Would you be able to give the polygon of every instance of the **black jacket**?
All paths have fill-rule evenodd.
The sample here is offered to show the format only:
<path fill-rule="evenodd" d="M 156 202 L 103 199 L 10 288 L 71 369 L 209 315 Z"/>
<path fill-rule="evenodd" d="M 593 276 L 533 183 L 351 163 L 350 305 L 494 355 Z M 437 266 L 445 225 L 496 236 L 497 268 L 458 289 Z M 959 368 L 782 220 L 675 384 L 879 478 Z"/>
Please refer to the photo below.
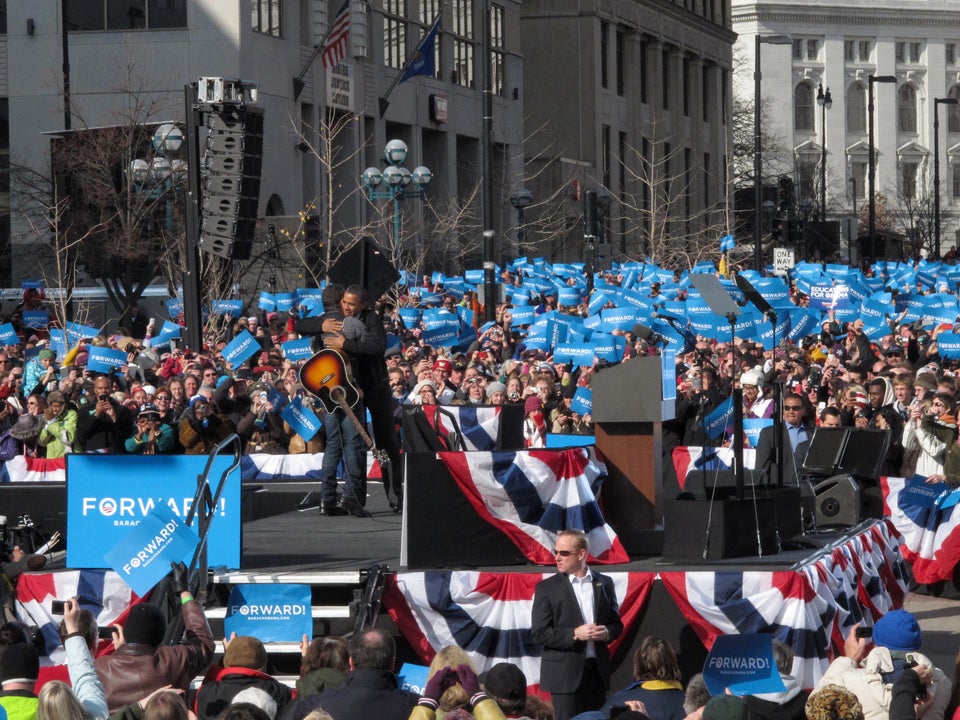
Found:
<path fill-rule="evenodd" d="M 104 450 L 114 453 L 125 453 L 125 441 L 133 433 L 134 425 L 134 417 L 129 409 L 110 398 L 109 400 L 115 411 L 116 421 L 106 415 L 97 416 L 95 413 L 96 399 L 78 411 L 78 425 L 77 436 L 84 451 Z"/>
<path fill-rule="evenodd" d="M 229 668 L 217 667 L 215 671 L 211 671 L 198 691 L 195 701 L 194 710 L 200 720 L 205 720 L 216 717 L 227 707 L 238 693 L 248 688 L 257 688 L 267 693 L 277 704 L 278 713 L 292 700 L 292 689 L 268 674 L 255 670 L 242 667 L 233 667 Z"/>
<path fill-rule="evenodd" d="M 396 675 L 390 671 L 362 668 L 351 670 L 341 687 L 289 703 L 277 720 L 301 720 L 314 709 L 322 709 L 338 720 L 407 720 L 413 707 L 417 705 L 418 695 L 399 689 Z"/>

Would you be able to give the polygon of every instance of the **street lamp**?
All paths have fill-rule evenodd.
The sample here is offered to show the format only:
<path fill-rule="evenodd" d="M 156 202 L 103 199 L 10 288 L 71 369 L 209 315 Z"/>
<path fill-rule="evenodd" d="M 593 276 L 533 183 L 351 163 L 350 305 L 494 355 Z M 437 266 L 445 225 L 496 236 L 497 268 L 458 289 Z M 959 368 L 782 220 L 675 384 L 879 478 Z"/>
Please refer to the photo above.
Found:
<path fill-rule="evenodd" d="M 876 212 L 875 203 L 875 148 L 874 105 L 874 91 L 873 87 L 875 83 L 897 83 L 896 77 L 891 75 L 881 76 L 869 75 L 868 80 L 868 117 L 869 133 L 868 148 L 869 152 L 868 165 L 868 194 L 869 210 L 868 233 L 870 252 L 869 261 L 871 265 L 876 260 L 875 229 Z"/>
<path fill-rule="evenodd" d="M 755 38 L 754 100 L 755 105 L 754 122 L 754 270 L 762 271 L 761 222 L 762 176 L 761 123 L 761 44 L 792 45 L 792 40 L 786 35 L 760 36 L 759 31 Z"/>
<path fill-rule="evenodd" d="M 939 127 L 939 105 L 958 105 L 958 99 L 951 97 L 934 99 L 934 254 L 936 260 L 940 258 L 940 184 Z"/>
<path fill-rule="evenodd" d="M 399 257 L 401 238 L 401 202 L 405 197 L 424 198 L 424 187 L 432 180 L 432 172 L 425 166 L 418 166 L 412 172 L 401 165 L 407 158 L 408 149 L 406 144 L 398 139 L 392 139 L 385 145 L 384 155 L 387 165 L 382 172 L 376 167 L 367 167 L 361 175 L 361 182 L 366 189 L 370 200 L 392 200 L 394 212 L 393 223 L 393 257 L 395 262 Z M 383 186 L 382 190 L 376 189 Z"/>
<path fill-rule="evenodd" d="M 517 210 L 517 218 L 518 222 L 517 235 L 517 253 L 518 257 L 523 257 L 525 253 L 525 208 L 529 206 L 532 202 L 532 196 L 529 190 L 522 186 L 514 192 L 510 198 L 511 205 Z"/>
<path fill-rule="evenodd" d="M 173 211 L 173 200 L 167 195 L 186 181 L 188 172 L 186 160 L 170 157 L 179 151 L 184 141 L 183 131 L 174 123 L 162 123 L 156 130 L 152 138 L 152 145 L 156 154 L 151 160 L 137 158 L 131 161 L 129 169 L 130 176 L 138 192 L 145 193 L 150 200 L 159 200 L 166 195 L 165 218 L 167 231 L 172 233 L 174 224 Z"/>
<path fill-rule="evenodd" d="M 826 217 L 826 160 L 827 156 L 826 145 L 826 111 L 832 107 L 832 98 L 829 87 L 824 91 L 822 83 L 818 86 L 817 103 L 821 110 L 821 153 L 820 176 L 820 221 L 825 223 Z"/>

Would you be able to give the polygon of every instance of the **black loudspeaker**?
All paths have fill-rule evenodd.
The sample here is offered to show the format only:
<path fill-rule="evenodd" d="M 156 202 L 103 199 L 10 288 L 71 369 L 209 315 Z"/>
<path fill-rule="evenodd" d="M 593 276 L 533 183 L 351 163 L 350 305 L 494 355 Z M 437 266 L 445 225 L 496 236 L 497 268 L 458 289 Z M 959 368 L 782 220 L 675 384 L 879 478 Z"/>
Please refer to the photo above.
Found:
<path fill-rule="evenodd" d="M 399 273 L 380 247 L 372 238 L 363 235 L 358 242 L 344 252 L 329 269 L 327 274 L 331 282 L 346 286 L 359 284 L 368 291 L 371 302 L 375 301 L 389 289 L 400 277 Z"/>
<path fill-rule="evenodd" d="M 860 521 L 861 491 L 859 484 L 851 476 L 843 475 L 838 475 L 821 481 L 814 486 L 815 498 L 815 521 L 818 529 L 833 527 L 852 527 Z"/>
<path fill-rule="evenodd" d="M 201 227 L 199 245 L 200 249 L 230 260 L 245 260 L 250 257 L 253 245 L 258 211 L 263 141 L 263 114 L 260 108 L 232 107 L 226 106 L 220 112 L 207 115 L 207 132 L 201 167 L 202 180 Z"/>
<path fill-rule="evenodd" d="M 779 551 L 776 520 L 776 499 L 767 497 L 758 497 L 755 506 L 753 498 L 741 500 L 734 498 L 715 502 L 692 500 L 666 500 L 665 507 L 663 558 L 673 560 L 712 560 L 725 558 L 766 556 L 775 554 Z"/>

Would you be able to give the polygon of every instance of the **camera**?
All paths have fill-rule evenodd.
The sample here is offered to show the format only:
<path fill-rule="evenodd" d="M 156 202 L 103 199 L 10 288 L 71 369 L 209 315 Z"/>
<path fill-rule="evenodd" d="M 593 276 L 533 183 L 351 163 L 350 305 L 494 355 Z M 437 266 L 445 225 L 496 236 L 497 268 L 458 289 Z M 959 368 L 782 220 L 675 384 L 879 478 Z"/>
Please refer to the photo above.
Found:
<path fill-rule="evenodd" d="M 115 626 L 111 625 L 107 625 L 98 628 L 98 638 L 105 640 L 113 640 L 113 634 L 115 630 Z"/>
<path fill-rule="evenodd" d="M 100 402 L 104 402 L 108 400 L 108 395 L 106 394 L 101 394 L 97 397 Z"/>
<path fill-rule="evenodd" d="M 855 634 L 856 638 L 868 639 L 872 638 L 873 632 L 873 628 L 869 626 L 861 626 L 856 629 Z"/>
<path fill-rule="evenodd" d="M 63 615 L 65 611 L 65 601 L 61 600 L 53 600 L 51 603 L 51 613 L 54 615 Z"/>

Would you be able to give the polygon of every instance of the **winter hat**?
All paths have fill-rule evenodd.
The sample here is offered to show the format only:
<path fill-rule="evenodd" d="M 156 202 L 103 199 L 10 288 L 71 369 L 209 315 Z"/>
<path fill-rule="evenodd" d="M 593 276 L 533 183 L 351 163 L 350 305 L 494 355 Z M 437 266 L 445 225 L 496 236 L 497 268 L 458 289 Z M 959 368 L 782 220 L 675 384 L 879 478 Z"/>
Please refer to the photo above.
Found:
<path fill-rule="evenodd" d="M 864 408 L 869 405 L 869 401 L 868 397 L 865 393 L 861 392 L 856 392 L 854 395 L 854 403 L 857 408 Z"/>
<path fill-rule="evenodd" d="M 519 700 L 526 696 L 527 681 L 523 671 L 513 663 L 507 662 L 500 662 L 485 673 L 482 682 L 487 692 L 495 697 L 506 700 Z"/>
<path fill-rule="evenodd" d="M 22 414 L 17 420 L 15 424 L 10 428 L 9 432 L 10 436 L 17 440 L 23 441 L 30 440 L 37 438 L 41 430 L 42 419 L 40 415 Z"/>
<path fill-rule="evenodd" d="M 451 361 L 445 358 L 440 358 L 435 361 L 433 365 L 433 369 L 436 370 L 451 372 L 454 370 L 453 365 Z"/>
<path fill-rule="evenodd" d="M 28 682 L 33 683 L 38 678 L 39 668 L 39 662 L 37 650 L 31 643 L 15 643 L 8 646 L 0 657 L 0 683 L 17 682 Z"/>
<path fill-rule="evenodd" d="M 741 386 L 748 385 L 755 386 L 759 388 L 763 386 L 763 376 L 761 370 L 754 368 L 745 372 L 741 375 L 740 382 Z"/>
<path fill-rule="evenodd" d="M 506 385 L 498 381 L 495 381 L 488 384 L 486 390 L 486 395 L 488 399 L 492 397 L 496 392 L 501 392 L 506 393 Z"/>
<path fill-rule="evenodd" d="M 937 391 L 937 383 L 936 378 L 932 373 L 926 372 L 918 373 L 914 381 L 914 386 L 923 388 L 930 391 Z"/>
<path fill-rule="evenodd" d="M 524 404 L 524 414 L 541 410 L 541 403 L 540 398 L 536 395 L 530 395 L 526 400 Z"/>
<path fill-rule="evenodd" d="M 828 684 L 810 695 L 805 706 L 807 720 L 863 720 L 864 716 L 862 707 L 856 695 L 842 686 L 832 684 Z"/>
<path fill-rule="evenodd" d="M 63 393 L 59 391 L 51 391 L 47 396 L 47 400 L 48 404 L 58 403 L 63 404 L 65 399 Z"/>
<path fill-rule="evenodd" d="M 237 667 L 242 667 L 261 671 L 265 671 L 267 666 L 267 654 L 263 644 L 259 639 L 248 636 L 238 636 L 229 641 L 228 645 L 223 657 L 223 664 L 224 668 Z"/>
<path fill-rule="evenodd" d="M 163 641 L 166 630 L 166 623 L 158 607 L 148 604 L 137 604 L 130 609 L 127 620 L 123 627 L 123 637 L 126 642 L 132 644 L 144 644 L 153 647 L 158 647 Z"/>
<path fill-rule="evenodd" d="M 875 623 L 873 633 L 873 640 L 876 645 L 897 651 L 918 651 L 922 645 L 922 637 L 919 625 L 915 617 L 907 611 L 900 609 L 888 613 Z"/>
<path fill-rule="evenodd" d="M 148 418 L 152 417 L 158 419 L 160 418 L 160 413 L 158 407 L 152 403 L 146 403 L 141 406 L 138 414 L 138 418 Z"/>
<path fill-rule="evenodd" d="M 44 349 L 39 351 L 38 358 L 43 359 L 48 359 L 52 360 L 56 358 L 56 354 L 53 350 L 49 349 Z"/>
<path fill-rule="evenodd" d="M 741 698 L 730 695 L 720 695 L 711 698 L 706 705 L 703 710 L 702 716 L 703 720 L 749 720 L 750 716 L 749 708 L 745 701 Z"/>

